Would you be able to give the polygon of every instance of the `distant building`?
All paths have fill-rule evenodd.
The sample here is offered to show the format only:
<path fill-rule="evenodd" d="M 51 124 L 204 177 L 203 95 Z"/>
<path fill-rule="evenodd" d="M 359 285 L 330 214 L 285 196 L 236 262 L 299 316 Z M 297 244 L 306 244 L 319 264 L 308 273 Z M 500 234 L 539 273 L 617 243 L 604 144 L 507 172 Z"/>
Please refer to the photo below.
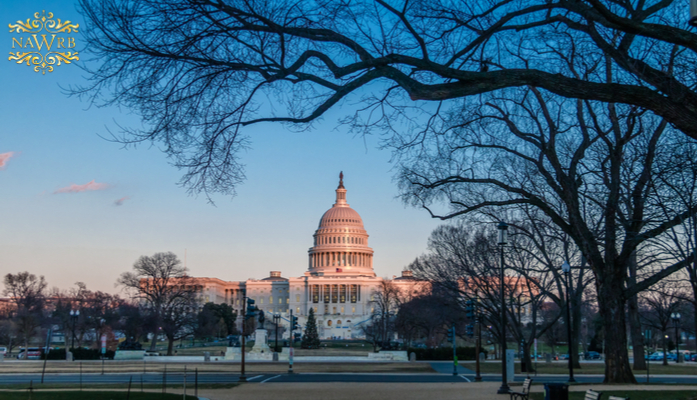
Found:
<path fill-rule="evenodd" d="M 384 279 L 377 277 L 373 269 L 374 251 L 368 244 L 369 236 L 364 227 L 361 217 L 346 201 L 346 189 L 343 183 L 343 175 L 340 174 L 339 186 L 336 190 L 336 203 L 324 213 L 313 236 L 313 246 L 308 251 L 308 270 L 300 277 L 284 278 L 280 271 L 271 271 L 269 277 L 236 282 L 223 281 L 216 278 L 194 278 L 201 289 L 200 302 L 229 303 L 239 312 L 244 307 L 242 298 L 246 295 L 254 300 L 259 309 L 265 312 L 267 319 L 274 313 L 280 314 L 286 320 L 291 312 L 299 318 L 299 325 L 304 326 L 309 310 L 313 309 L 317 319 L 318 331 L 321 338 L 363 338 L 360 326 L 371 318 L 372 310 L 371 296 Z M 411 271 L 403 271 L 402 276 L 391 280 L 405 294 L 414 291 L 419 284 L 412 276 Z"/>

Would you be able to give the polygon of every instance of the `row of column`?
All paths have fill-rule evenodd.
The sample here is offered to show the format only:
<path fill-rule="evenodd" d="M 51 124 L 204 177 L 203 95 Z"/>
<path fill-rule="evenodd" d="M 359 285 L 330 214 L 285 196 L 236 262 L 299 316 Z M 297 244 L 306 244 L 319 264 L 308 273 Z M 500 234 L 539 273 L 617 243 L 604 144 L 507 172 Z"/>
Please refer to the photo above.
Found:
<path fill-rule="evenodd" d="M 351 252 L 323 252 L 321 253 L 316 253 L 310 254 L 309 265 L 310 268 L 314 268 L 328 266 L 348 266 L 373 267 L 372 262 L 372 255 L 363 253 Z"/>

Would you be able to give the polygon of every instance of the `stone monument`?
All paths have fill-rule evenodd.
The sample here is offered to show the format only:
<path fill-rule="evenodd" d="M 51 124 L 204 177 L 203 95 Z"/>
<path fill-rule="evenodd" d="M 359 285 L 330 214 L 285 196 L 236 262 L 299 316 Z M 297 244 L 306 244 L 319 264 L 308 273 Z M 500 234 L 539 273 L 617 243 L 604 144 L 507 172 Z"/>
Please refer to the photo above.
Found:
<path fill-rule="evenodd" d="M 258 353 L 271 354 L 272 352 L 270 348 L 267 343 L 268 341 L 268 334 L 267 330 L 263 329 L 257 329 L 255 332 L 255 343 L 253 347 L 250 351 L 250 353 Z"/>

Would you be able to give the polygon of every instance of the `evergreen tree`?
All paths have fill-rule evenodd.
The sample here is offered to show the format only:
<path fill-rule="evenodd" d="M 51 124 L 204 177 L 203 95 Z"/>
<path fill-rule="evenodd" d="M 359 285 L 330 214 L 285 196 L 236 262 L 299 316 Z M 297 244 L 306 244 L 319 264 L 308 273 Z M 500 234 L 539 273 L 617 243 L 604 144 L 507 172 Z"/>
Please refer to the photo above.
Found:
<path fill-rule="evenodd" d="M 305 332 L 302 339 L 301 346 L 302 349 L 315 349 L 319 348 L 320 344 L 320 340 L 318 335 L 316 321 L 313 309 L 311 308 L 308 315 L 308 319 L 306 325 Z"/>

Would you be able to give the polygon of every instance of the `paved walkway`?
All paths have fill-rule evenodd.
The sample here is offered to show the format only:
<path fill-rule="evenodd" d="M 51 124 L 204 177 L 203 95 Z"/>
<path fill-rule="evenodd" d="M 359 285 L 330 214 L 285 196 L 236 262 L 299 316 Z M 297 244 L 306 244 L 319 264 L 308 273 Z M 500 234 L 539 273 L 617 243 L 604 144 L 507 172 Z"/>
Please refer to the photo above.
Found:
<path fill-rule="evenodd" d="M 329 399 L 338 400 L 383 400 L 388 399 L 411 400 L 422 400 L 426 399 L 439 400 L 490 400 L 495 399 L 508 400 L 510 396 L 495 394 L 501 384 L 492 382 L 472 383 L 402 383 L 398 384 L 372 383 L 357 384 L 352 383 L 248 383 L 232 389 L 203 389 L 199 391 L 199 396 L 214 400 L 295 400 Z M 621 390 L 696 390 L 696 386 L 658 385 L 593 385 L 587 386 L 579 385 L 570 387 L 570 391 L 586 391 L 589 387 L 600 391 Z M 532 392 L 543 392 L 543 385 L 533 385 Z"/>

